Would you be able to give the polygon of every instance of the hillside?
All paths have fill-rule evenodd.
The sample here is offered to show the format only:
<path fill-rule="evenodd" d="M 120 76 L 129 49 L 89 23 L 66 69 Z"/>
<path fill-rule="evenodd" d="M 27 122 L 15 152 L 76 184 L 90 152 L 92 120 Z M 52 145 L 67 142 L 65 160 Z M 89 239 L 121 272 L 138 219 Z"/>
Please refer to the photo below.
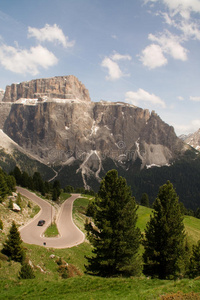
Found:
<path fill-rule="evenodd" d="M 2 261 L 0 271 L 1 280 L 0 284 L 1 292 L 0 299 L 12 298 L 13 299 L 33 299 L 37 298 L 44 299 L 64 299 L 67 294 L 67 299 L 90 299 L 91 297 L 95 299 L 153 299 L 160 299 L 161 295 L 180 292 L 190 295 L 188 299 L 199 299 L 195 293 L 200 293 L 199 279 L 194 280 L 184 279 L 176 282 L 153 279 L 149 279 L 144 277 L 138 278 L 101 278 L 84 275 L 84 265 L 86 262 L 85 255 L 90 255 L 91 248 L 87 241 L 76 247 L 69 249 L 51 249 L 25 244 L 28 256 L 34 266 L 36 278 L 31 280 L 18 280 L 17 275 L 20 267 L 18 263 Z M 58 270 L 58 266 L 56 262 L 59 257 L 75 267 L 78 270 L 80 275 L 66 279 L 61 279 Z M 73 215 L 78 225 L 82 227 L 84 220 L 84 211 L 90 197 L 82 199 L 77 199 L 75 202 Z M 192 218 L 185 218 L 186 230 L 195 231 L 196 235 L 192 237 L 193 242 L 200 238 L 200 220 Z M 139 217 L 138 222 L 139 227 L 143 230 L 151 212 L 150 208 L 140 207 L 138 213 Z M 54 254 L 53 258 L 49 257 Z"/>

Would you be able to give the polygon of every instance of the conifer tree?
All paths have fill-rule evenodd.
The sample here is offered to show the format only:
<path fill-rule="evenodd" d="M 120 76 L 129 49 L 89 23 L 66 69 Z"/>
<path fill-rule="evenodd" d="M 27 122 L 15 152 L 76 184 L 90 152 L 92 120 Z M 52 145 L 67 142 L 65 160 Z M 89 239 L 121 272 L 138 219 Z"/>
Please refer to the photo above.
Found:
<path fill-rule="evenodd" d="M 13 171 L 14 172 L 9 173 L 14 176 L 17 184 L 20 185 L 21 185 L 21 178 L 22 174 L 19 168 L 16 166 Z"/>
<path fill-rule="evenodd" d="M 23 261 L 25 257 L 25 253 L 22 247 L 22 241 L 20 235 L 20 234 L 14 221 L 13 222 L 9 232 L 7 239 L 3 245 L 2 253 L 6 255 L 12 259 L 10 260 L 13 260 L 19 262 L 23 262 Z"/>
<path fill-rule="evenodd" d="M 33 269 L 30 265 L 29 263 L 23 263 L 21 267 L 20 273 L 19 274 L 19 278 L 22 279 L 31 279 L 35 278 L 35 275 Z"/>
<path fill-rule="evenodd" d="M 3 173 L 4 172 L 0 172 L 0 203 L 4 200 L 5 196 L 9 193 L 9 189 L 6 182 L 5 177 Z"/>
<path fill-rule="evenodd" d="M 145 273 L 152 276 L 157 276 L 162 279 L 170 278 L 174 278 L 180 275 L 182 267 L 182 260 L 184 257 L 184 240 L 185 236 L 184 231 L 183 216 L 181 213 L 177 195 L 171 182 L 167 181 L 167 183 L 160 187 L 158 195 L 153 205 L 154 211 L 152 216 L 150 216 L 150 220 L 147 224 L 145 231 L 145 237 L 143 242 L 145 250 L 143 255 L 145 264 L 144 269 Z"/>
<path fill-rule="evenodd" d="M 147 193 L 143 193 L 141 198 L 140 203 L 142 206 L 149 207 L 149 198 Z"/>
<path fill-rule="evenodd" d="M 101 182 L 100 189 L 94 203 L 95 208 L 95 212 L 93 215 L 93 222 L 87 222 L 85 227 L 87 231 L 87 235 L 91 243 L 94 247 L 93 252 L 94 256 L 90 258 L 87 258 L 89 263 L 86 267 L 87 271 L 101 276 L 128 275 L 139 275 L 141 271 L 141 260 L 138 253 L 141 235 L 140 231 L 136 226 L 137 216 L 136 212 L 138 208 L 135 201 L 134 197 L 131 196 L 131 191 L 124 178 L 118 176 L 117 170 L 110 170 Z"/>
<path fill-rule="evenodd" d="M 194 278 L 195 277 L 200 276 L 200 239 L 197 244 L 198 245 L 193 245 L 193 250 L 192 255 L 190 259 L 190 263 L 189 272 L 190 277 Z"/>

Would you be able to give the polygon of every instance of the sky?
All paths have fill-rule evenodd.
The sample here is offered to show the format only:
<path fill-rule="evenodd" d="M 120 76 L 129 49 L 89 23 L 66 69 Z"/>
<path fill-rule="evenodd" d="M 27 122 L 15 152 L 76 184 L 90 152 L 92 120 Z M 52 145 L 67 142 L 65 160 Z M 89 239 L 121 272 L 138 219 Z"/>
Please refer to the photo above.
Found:
<path fill-rule="evenodd" d="M 192 133 L 200 128 L 200 0 L 33 0 L 0 0 L 0 88 L 4 89 L 8 85 L 38 78 L 46 78 L 56 76 L 74 75 L 84 84 L 89 91 L 91 100 L 96 102 L 102 100 L 116 102 L 126 102 L 157 113 L 163 121 L 174 127 L 176 135 Z"/>

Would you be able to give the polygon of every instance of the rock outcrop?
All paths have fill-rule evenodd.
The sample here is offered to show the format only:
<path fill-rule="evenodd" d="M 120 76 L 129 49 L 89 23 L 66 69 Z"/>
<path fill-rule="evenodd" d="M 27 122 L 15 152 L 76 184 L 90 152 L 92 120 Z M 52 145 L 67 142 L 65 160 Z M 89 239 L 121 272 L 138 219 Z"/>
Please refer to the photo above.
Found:
<path fill-rule="evenodd" d="M 24 82 L 17 84 L 12 84 L 11 86 L 7 86 L 3 99 L 4 102 L 14 102 L 21 98 L 31 99 L 36 98 L 42 100 L 44 96 L 49 98 L 72 99 L 77 98 L 86 101 L 90 101 L 90 98 L 88 90 L 85 87 L 75 76 L 69 75 L 71 76 L 59 76 L 51 78 L 41 79 L 37 79 L 26 82 Z"/>
<path fill-rule="evenodd" d="M 76 164 L 76 173 L 81 174 L 84 185 L 87 187 L 87 177 L 94 177 L 100 181 L 100 175 L 103 171 L 105 162 L 107 158 L 113 161 L 116 167 L 119 166 L 127 172 L 136 161 L 140 160 L 140 168 L 149 167 L 153 165 L 161 166 L 170 164 L 179 155 L 185 151 L 187 147 L 176 135 L 173 128 L 162 121 L 156 113 L 121 102 L 115 103 L 102 101 L 97 103 L 90 101 L 89 93 L 82 84 L 73 76 L 68 76 L 45 79 L 40 79 L 7 87 L 3 101 L 13 101 L 9 115 L 6 119 L 4 125 L 4 132 L 19 145 L 29 153 L 35 156 L 44 163 L 50 166 L 70 166 Z"/>

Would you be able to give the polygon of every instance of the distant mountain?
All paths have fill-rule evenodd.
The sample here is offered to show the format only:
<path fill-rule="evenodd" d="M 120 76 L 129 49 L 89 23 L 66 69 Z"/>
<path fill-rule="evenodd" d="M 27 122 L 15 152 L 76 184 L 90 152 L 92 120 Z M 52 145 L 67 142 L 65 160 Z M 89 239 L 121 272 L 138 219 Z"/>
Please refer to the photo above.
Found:
<path fill-rule="evenodd" d="M 187 134 L 189 135 L 183 135 L 179 137 L 186 143 L 192 147 L 199 151 L 200 149 L 200 129 L 198 129 L 195 133 Z"/>
<path fill-rule="evenodd" d="M 153 198 L 158 189 L 157 185 L 148 174 L 153 174 L 154 170 L 171 170 L 176 161 L 188 157 L 187 153 L 192 148 L 176 136 L 173 127 L 165 123 L 155 112 L 122 102 L 92 102 L 87 89 L 74 75 L 41 79 L 37 79 L 7 86 L 2 100 L 0 104 L 0 125 L 4 133 L 23 149 L 23 155 L 33 158 L 38 162 L 47 167 L 51 174 L 50 178 L 54 174 L 56 179 L 60 180 L 63 186 L 69 184 L 97 190 L 101 179 L 109 169 L 116 168 L 122 176 L 126 178 L 138 198 L 150 182 L 148 188 Z M 17 164 L 23 169 L 25 165 L 18 158 Z M 171 178 L 169 172 L 167 177 L 163 176 L 166 180 Z M 162 182 L 161 173 L 158 182 Z"/>

